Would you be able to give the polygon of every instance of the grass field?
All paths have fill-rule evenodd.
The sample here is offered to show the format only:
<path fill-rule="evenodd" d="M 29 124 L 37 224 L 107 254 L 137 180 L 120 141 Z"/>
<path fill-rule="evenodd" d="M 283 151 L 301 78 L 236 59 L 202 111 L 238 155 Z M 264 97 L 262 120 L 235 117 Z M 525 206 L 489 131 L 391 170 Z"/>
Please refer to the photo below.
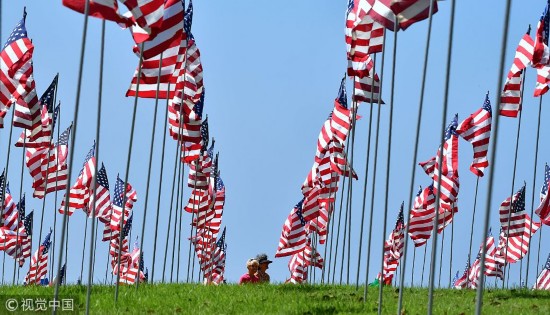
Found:
<path fill-rule="evenodd" d="M 93 287 L 90 313 L 95 314 L 337 314 L 376 313 L 378 302 L 378 288 L 369 288 L 367 302 L 363 304 L 363 287 L 356 291 L 354 286 L 316 286 L 276 285 L 246 286 L 226 285 L 217 287 L 192 284 L 163 284 L 159 285 L 140 285 L 138 291 L 133 287 L 120 287 L 118 303 L 114 303 L 114 286 L 97 286 Z M 550 291 L 513 290 L 487 290 L 485 294 L 483 314 L 550 314 Z M 434 314 L 472 314 L 475 309 L 475 290 L 436 290 L 434 297 Z M 7 298 L 23 299 L 39 295 L 47 297 L 53 295 L 53 288 L 41 287 L 0 287 L 0 314 L 8 313 L 4 305 Z M 428 289 L 404 289 L 404 314 L 426 314 Z M 75 308 L 82 314 L 85 308 L 86 286 L 65 286 L 60 289 L 60 298 L 68 297 L 75 298 Z M 395 288 L 385 287 L 383 298 L 383 314 L 395 314 L 398 296 Z"/>

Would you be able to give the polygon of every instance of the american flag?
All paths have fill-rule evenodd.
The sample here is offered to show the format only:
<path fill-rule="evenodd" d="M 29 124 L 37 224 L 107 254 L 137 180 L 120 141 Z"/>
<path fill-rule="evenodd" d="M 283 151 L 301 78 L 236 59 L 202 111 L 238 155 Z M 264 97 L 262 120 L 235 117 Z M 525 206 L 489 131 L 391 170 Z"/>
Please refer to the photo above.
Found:
<path fill-rule="evenodd" d="M 14 77 L 15 73 L 25 65 L 32 58 L 34 47 L 31 41 L 28 37 L 25 25 L 26 15 L 26 11 L 23 17 L 15 27 L 4 45 L 0 54 L 3 70 L 6 69 L 6 74 L 10 77 Z"/>
<path fill-rule="evenodd" d="M 88 14 L 91 16 L 102 19 L 116 22 L 126 26 L 131 26 L 134 22 L 129 18 L 125 17 L 119 14 L 118 9 L 118 4 L 117 0 L 94 0 L 89 2 Z M 85 10 L 86 0 L 63 0 L 62 2 L 64 6 L 73 10 L 80 13 L 84 14 Z"/>
<path fill-rule="evenodd" d="M 209 137 L 208 116 L 202 121 L 200 129 L 201 139 L 200 143 L 185 143 L 182 147 L 182 161 L 190 165 L 191 167 L 193 161 L 195 161 L 200 158 L 202 153 L 207 150 Z"/>
<path fill-rule="evenodd" d="M 442 156 L 443 160 L 441 168 L 441 188 L 440 199 L 445 203 L 451 204 L 455 202 L 457 198 L 459 190 L 458 163 L 458 136 L 456 130 L 458 123 L 458 115 L 456 115 L 446 129 L 444 137 L 445 138 L 445 142 L 443 146 L 443 152 Z M 440 147 L 435 157 L 426 162 L 419 163 L 424 169 L 428 176 L 432 177 L 434 185 L 434 192 L 438 195 L 437 186 L 439 175 L 439 153 L 442 147 Z"/>
<path fill-rule="evenodd" d="M 340 175 L 348 177 L 352 177 L 355 179 L 359 179 L 357 174 L 349 163 L 347 157 L 345 150 L 344 145 L 338 142 L 332 141 L 329 146 L 330 158 L 331 163 L 330 163 L 332 171 Z"/>
<path fill-rule="evenodd" d="M 503 280 L 504 274 L 503 270 L 504 266 L 504 261 L 497 253 L 497 246 L 495 245 L 495 241 L 493 235 L 489 235 L 486 240 L 486 244 L 487 250 L 486 248 L 485 265 L 485 275 L 488 276 L 497 277 Z"/>
<path fill-rule="evenodd" d="M 550 13 L 549 11 L 550 1 L 548 1 L 537 25 L 537 31 L 532 60 L 534 66 L 544 65 L 548 65 L 550 55 L 549 53 L 548 42 L 550 22 Z"/>
<path fill-rule="evenodd" d="M 325 244 L 326 240 L 328 223 L 329 219 L 329 212 L 327 208 L 329 206 L 326 202 L 322 202 L 319 207 L 318 216 L 307 223 L 307 229 L 309 233 L 314 232 L 320 237 L 318 239 L 320 244 Z"/>
<path fill-rule="evenodd" d="M 288 267 L 291 275 L 289 279 L 287 279 L 287 283 L 299 284 L 307 282 L 308 270 L 306 264 L 305 266 L 304 251 L 302 250 L 292 255 L 291 259 L 289 260 Z"/>
<path fill-rule="evenodd" d="M 55 191 L 66 189 L 68 182 L 68 169 L 67 162 L 69 137 L 72 126 L 71 125 L 61 134 L 55 147 L 51 148 L 49 154 L 50 158 L 48 163 L 46 150 L 26 149 L 26 163 L 33 178 L 33 187 L 35 190 L 33 196 L 40 199 L 44 197 L 44 179 L 46 176 L 46 169 L 48 169 L 47 184 L 46 192 L 49 193 Z"/>
<path fill-rule="evenodd" d="M 191 224 L 199 229 L 207 228 L 212 231 L 214 236 L 215 237 L 219 231 L 221 224 L 222 217 L 225 203 L 225 187 L 222 180 L 218 175 L 213 186 L 214 186 L 213 193 L 213 203 L 204 211 L 199 211 Z"/>
<path fill-rule="evenodd" d="M 523 258 L 527 253 L 532 235 L 536 233 L 541 226 L 541 222 L 531 222 L 530 216 L 526 215 L 526 219 L 521 229 L 517 229 L 520 235 L 512 236 L 507 236 L 503 230 L 500 234 L 499 241 L 499 245 L 497 249 L 497 255 L 499 260 L 505 260 L 510 263 L 516 262 Z"/>
<path fill-rule="evenodd" d="M 535 284 L 534 289 L 546 290 L 550 290 L 550 253 L 545 264 L 538 277 Z"/>
<path fill-rule="evenodd" d="M 26 284 L 40 284 L 40 280 L 46 276 L 48 270 L 47 266 L 48 260 L 48 254 L 51 243 L 50 237 L 51 235 L 51 230 L 45 238 L 42 244 L 37 250 L 34 254 L 31 260 L 31 265 L 29 270 L 24 280 Z"/>
<path fill-rule="evenodd" d="M 315 246 L 312 244 L 310 235 L 309 237 L 308 235 L 307 243 L 305 248 L 303 251 L 304 266 L 311 266 L 316 267 L 322 269 L 324 265 L 324 260 L 321 255 L 317 250 Z"/>
<path fill-rule="evenodd" d="M 10 247 L 5 250 L 7 254 L 15 259 L 19 262 L 19 266 L 22 267 L 26 258 L 30 257 L 31 254 L 32 236 L 33 212 L 31 211 L 26 217 L 24 211 L 25 211 L 24 200 L 23 198 L 18 205 L 21 225 L 18 231 L 21 242 L 16 247 L 15 245 Z"/>
<path fill-rule="evenodd" d="M 60 286 L 61 285 L 64 283 L 66 275 L 66 264 L 64 263 L 61 269 L 58 274 L 57 278 L 57 282 Z"/>
<path fill-rule="evenodd" d="M 303 217 L 302 210 L 303 199 L 297 203 L 291 211 L 284 224 L 282 230 L 277 251 L 274 257 L 282 257 L 292 255 L 301 251 L 306 247 L 306 232 L 305 228 L 306 222 Z"/>
<path fill-rule="evenodd" d="M 58 79 L 58 75 L 56 75 L 49 86 L 41 97 L 39 101 L 41 105 L 41 124 L 37 126 L 38 130 L 24 130 L 21 134 L 15 145 L 16 147 L 37 148 L 49 147 L 52 139 L 52 135 L 60 108 L 58 104 L 56 108 L 53 103 L 57 87 Z M 35 138 L 34 141 L 30 139 Z"/>
<path fill-rule="evenodd" d="M 341 82 L 337 98 L 335 99 L 333 112 L 331 118 L 330 124 L 330 128 L 333 140 L 344 144 L 346 140 L 351 127 L 351 111 L 348 107 L 347 100 L 347 95 L 345 85 L 345 75 Z"/>
<path fill-rule="evenodd" d="M 385 104 L 381 98 L 380 91 L 380 80 L 377 74 L 375 73 L 374 64 L 369 55 L 366 60 L 361 61 L 358 66 L 354 64 L 353 66 L 354 68 L 359 67 L 367 69 L 368 74 L 364 76 L 354 76 L 354 89 L 353 100 L 357 102 L 375 103 L 380 104 Z"/>
<path fill-rule="evenodd" d="M 368 13 L 373 19 L 381 24 L 386 28 L 395 32 L 407 29 L 410 25 L 423 20 L 429 18 L 430 4 L 433 0 L 371 0 L 372 8 Z M 435 14 L 438 10 L 437 2 L 434 0 L 433 3 L 432 14 Z M 394 23 L 397 17 L 397 25 Z"/>
<path fill-rule="evenodd" d="M 110 222 L 110 217 L 112 209 L 112 206 L 110 198 L 108 177 L 103 162 L 101 167 L 97 174 L 95 186 L 95 217 L 99 219 L 102 223 L 109 224 Z M 89 217 L 92 217 L 92 210 L 94 206 L 94 192 L 90 190 L 90 197 L 89 201 L 86 206 L 86 211 Z"/>
<path fill-rule="evenodd" d="M 117 180 L 115 186 L 112 203 L 112 214 L 110 222 L 110 229 L 114 231 L 118 231 L 120 230 L 122 211 L 124 207 L 124 221 L 121 225 L 126 226 L 126 221 L 130 215 L 131 209 L 133 208 L 133 204 L 137 201 L 137 194 L 136 192 L 129 183 L 126 183 L 126 191 L 124 191 L 124 182 L 117 174 Z M 126 193 L 125 203 L 123 207 L 124 199 L 124 193 Z"/>
<path fill-rule="evenodd" d="M 349 0 L 346 15 L 345 39 L 347 50 L 347 56 L 349 63 L 354 63 L 365 58 L 370 54 L 382 51 L 384 35 L 384 27 L 367 14 L 371 7 L 367 0 Z M 348 68 L 348 76 L 359 76 L 363 77 L 365 73 L 360 71 L 358 72 L 354 71 L 355 67 Z"/>
<path fill-rule="evenodd" d="M 459 272 L 457 270 L 457 273 L 455 277 L 455 279 L 453 279 L 453 287 L 457 289 L 461 289 L 469 287 L 468 286 L 468 277 L 470 266 L 470 257 L 468 254 L 465 266 L 464 271 L 461 277 L 458 277 Z"/>
<path fill-rule="evenodd" d="M 112 237 L 110 241 L 110 245 L 109 252 L 112 258 L 112 261 L 115 261 L 118 255 L 119 248 L 122 254 L 128 253 L 129 249 L 129 245 L 128 236 L 131 230 L 133 218 L 133 212 L 127 220 L 122 230 L 122 247 L 119 246 L 120 242 L 120 234 L 117 233 L 116 237 Z"/>
<path fill-rule="evenodd" d="M 137 24 L 140 27 L 149 35 L 147 36 L 139 36 L 136 38 L 136 43 L 140 43 L 146 40 L 150 37 L 154 37 L 161 28 L 163 22 L 164 8 L 164 0 L 120 0 L 130 11 L 133 19 Z"/>
<path fill-rule="evenodd" d="M 540 218 L 543 224 L 550 225 L 550 198 L 548 193 L 550 181 L 550 168 L 548 164 L 545 164 L 545 170 L 544 183 L 541 189 L 540 194 L 540 199 L 541 203 L 537 208 L 535 212 Z"/>
<path fill-rule="evenodd" d="M 483 177 L 485 168 L 488 167 L 489 163 L 487 159 L 487 154 L 491 131 L 492 115 L 492 111 L 488 93 L 487 91 L 484 103 L 482 107 L 459 124 L 456 130 L 457 134 L 472 144 L 474 153 L 474 159 L 470 167 L 470 171 L 479 177 Z"/>
<path fill-rule="evenodd" d="M 91 197 L 91 186 L 95 176 L 96 165 L 95 152 L 95 140 L 93 145 L 86 157 L 82 168 L 78 177 L 77 178 L 75 183 L 69 191 L 69 204 L 67 208 L 67 215 L 72 215 L 75 210 L 80 209 L 86 210 L 85 209 Z M 64 196 L 59 211 L 61 214 L 65 214 L 65 198 Z"/>
<path fill-rule="evenodd" d="M 318 162 L 324 157 L 329 148 L 329 143 L 332 141 L 333 135 L 331 127 L 332 111 L 329 116 L 325 122 L 324 122 L 320 132 L 318 136 L 317 147 L 315 157 L 315 161 Z"/>
<path fill-rule="evenodd" d="M 519 236 L 523 234 L 524 230 L 524 225 L 526 221 L 530 221 L 530 217 L 525 211 L 525 183 L 524 186 L 517 192 L 513 196 L 512 202 L 510 205 L 510 197 L 503 201 L 499 208 L 500 222 L 503 229 L 505 233 L 509 236 Z"/>

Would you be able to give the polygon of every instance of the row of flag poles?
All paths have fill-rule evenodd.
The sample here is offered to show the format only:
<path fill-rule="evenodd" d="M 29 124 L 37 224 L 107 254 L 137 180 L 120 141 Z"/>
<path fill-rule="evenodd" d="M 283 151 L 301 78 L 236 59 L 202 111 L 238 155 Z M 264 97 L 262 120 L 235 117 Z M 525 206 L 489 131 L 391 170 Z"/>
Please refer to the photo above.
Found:
<path fill-rule="evenodd" d="M 183 221 L 183 209 L 191 215 L 191 233 L 188 238 L 194 250 L 204 282 L 218 284 L 224 281 L 225 255 L 225 228 L 220 231 L 225 201 L 225 187 L 219 172 L 219 155 L 214 153 L 214 140 L 210 140 L 207 115 L 203 118 L 205 92 L 200 52 L 191 31 L 193 6 L 178 0 L 154 0 L 120 1 L 130 9 L 126 15 L 119 14 L 117 1 L 94 2 L 78 0 L 62 0 L 65 6 L 81 13 L 115 22 L 130 29 L 136 45 L 134 50 L 141 60 L 125 95 L 136 98 L 167 99 L 167 128 L 178 149 L 177 167 L 178 171 L 177 195 L 183 199 L 183 163 L 189 167 L 187 185 L 191 192 L 187 205 L 177 200 L 174 228 Z M 385 104 L 381 97 L 382 78 L 375 73 L 376 53 L 384 52 L 385 31 L 405 30 L 414 23 L 429 18 L 438 11 L 437 2 L 428 0 L 407 1 L 349 0 L 347 8 L 345 26 L 348 66 L 346 75 L 353 81 L 352 105 L 348 105 L 345 76 L 342 81 L 332 110 L 319 133 L 313 164 L 301 188 L 302 197 L 292 209 L 283 226 L 276 257 L 289 257 L 289 283 L 308 282 L 312 268 L 321 268 L 328 278 L 330 274 L 332 255 L 326 256 L 329 241 L 338 243 L 339 230 L 334 240 L 334 225 L 337 203 L 338 185 L 342 186 L 340 199 L 347 199 L 345 225 L 351 208 L 351 180 L 360 178 L 353 169 L 353 150 L 354 128 L 359 122 L 359 103 Z M 80 208 L 89 217 L 104 224 L 102 241 L 109 242 L 110 270 L 117 278 L 116 283 L 132 284 L 147 280 L 148 274 L 143 255 L 143 229 L 140 243 L 130 251 L 131 230 L 137 193 L 128 182 L 128 169 L 123 180 L 118 175 L 112 195 L 104 165 L 98 169 L 96 154 L 99 144 L 93 144 L 74 183 L 69 187 L 71 155 L 77 120 L 58 136 L 57 143 L 52 141 L 61 106 L 56 105 L 57 75 L 42 97 L 38 98 L 33 77 L 33 47 L 25 28 L 26 12 L 4 45 L 1 55 L 0 125 L 4 126 L 4 118 L 13 105 L 13 126 L 25 129 L 14 146 L 23 148 L 26 166 L 32 178 L 33 197 L 45 200 L 48 193 L 66 190 L 65 198 L 56 207 L 65 220 Z M 459 123 L 457 114 L 445 130 L 442 143 L 435 156 L 420 164 L 429 179 L 414 198 L 412 207 L 405 208 L 404 201 L 397 213 L 397 222 L 382 246 L 383 262 L 377 277 L 381 285 L 390 283 L 406 255 L 407 240 L 411 239 L 416 247 L 426 246 L 429 239 L 445 231 L 458 211 L 459 180 L 458 146 L 460 137 L 473 145 L 474 158 L 469 170 L 480 179 L 489 165 L 488 154 L 493 112 L 488 93 L 481 108 Z M 459 272 L 452 286 L 459 288 L 474 288 L 483 282 L 484 276 L 505 277 L 506 267 L 527 257 L 532 236 L 550 221 L 550 203 L 548 196 L 550 169 L 546 166 L 539 206 L 529 215 L 525 208 L 525 185 L 503 201 L 499 208 L 500 230 L 498 240 L 487 234 L 472 264 L 468 253 L 462 278 Z M 49 251 L 55 244 L 55 228 L 42 238 L 42 223 L 38 235 L 39 247 L 31 258 L 33 226 L 38 220 L 25 212 L 25 195 L 20 191 L 21 201 L 16 204 L 9 190 L 7 167 L 0 179 L 2 214 L 0 218 L 0 248 L 22 267 L 28 257 L 31 263 L 24 283 L 40 284 L 48 272 Z M 523 77 L 528 68 L 534 68 L 538 74 L 534 95 L 540 97 L 547 92 L 550 80 L 548 38 L 548 5 L 538 24 L 534 40 L 528 32 L 521 40 L 498 102 L 500 116 L 521 117 Z M 550 289 L 550 259 L 538 276 L 535 288 Z M 56 286 L 62 283 L 66 265 L 57 270 Z M 318 244 L 325 245 L 325 258 L 317 249 Z M 346 177 L 348 181 L 348 195 L 344 197 Z"/>
<path fill-rule="evenodd" d="M 194 254 L 189 256 L 189 260 L 197 258 L 204 283 L 221 284 L 224 280 L 226 241 L 226 230 L 221 231 L 222 216 L 225 203 L 225 186 L 220 175 L 218 154 L 214 154 L 214 139 L 210 140 L 207 115 L 203 120 L 205 93 L 200 53 L 191 30 L 193 14 L 193 3 L 177 0 L 122 1 L 130 10 L 125 16 L 118 13 L 117 1 L 98 2 L 63 0 L 63 5 L 83 14 L 117 22 L 121 27 L 130 28 L 136 45 L 134 50 L 141 60 L 127 92 L 128 97 L 142 98 L 167 99 L 166 124 L 167 134 L 177 142 L 177 174 L 174 166 L 174 179 L 178 177 L 178 193 L 174 226 L 174 243 L 179 222 L 179 238 L 186 238 L 194 248 Z M 41 240 L 46 195 L 54 191 L 57 205 L 57 191 L 66 190 L 65 196 L 57 206 L 64 223 L 79 209 L 94 222 L 103 222 L 102 242 L 109 242 L 110 270 L 117 279 L 116 284 L 136 284 L 149 280 L 142 250 L 144 227 L 142 231 L 141 246 L 136 239 L 133 250 L 130 249 L 132 222 L 136 220 L 134 206 L 138 199 L 138 194 L 129 182 L 117 175 L 114 190 L 111 194 L 105 165 L 98 169 L 97 158 L 99 143 L 94 142 L 74 183 L 70 187 L 71 139 L 71 132 L 76 133 L 77 119 L 59 136 L 57 142 L 52 142 L 54 130 L 60 113 L 60 105 L 55 106 L 58 80 L 57 75 L 41 98 L 37 97 L 33 75 L 32 55 L 35 49 L 25 29 L 26 11 L 23 18 L 14 29 L 1 53 L 1 82 L 0 123 L 2 127 L 7 113 L 14 104 L 13 125 L 25 129 L 14 146 L 23 148 L 26 166 L 32 178 L 33 197 L 44 200 L 40 222 L 39 247 L 32 257 L 25 284 L 44 284 L 48 272 L 54 274 L 54 255 L 47 255 L 55 245 L 55 227 Z M 30 256 L 33 231 L 33 212 L 25 214 L 25 195 L 21 193 L 21 201 L 15 205 L 8 183 L 8 174 L 5 170 L 0 179 L 2 214 L 0 218 L 0 249 L 18 262 L 21 268 Z M 188 205 L 183 206 L 183 164 L 189 167 L 187 186 L 191 189 Z M 191 236 L 185 237 L 180 231 L 184 219 L 182 209 L 191 214 Z M 56 290 L 63 281 L 66 264 L 56 272 Z M 63 223 L 60 254 L 67 251 L 65 228 Z M 92 237 L 90 256 L 97 255 Z M 178 241 L 178 272 L 180 258 Z M 50 256 L 52 268 L 47 268 Z M 143 224 L 145 225 L 145 206 Z"/>
<path fill-rule="evenodd" d="M 347 8 L 345 34 L 348 64 L 347 74 L 353 83 L 352 107 L 348 109 L 348 99 L 346 93 L 346 77 L 342 80 L 333 110 L 323 125 L 318 138 L 314 163 L 301 188 L 303 198 L 293 207 L 284 223 L 275 257 L 290 257 L 288 282 L 304 283 L 312 279 L 308 275 L 309 266 L 324 268 L 321 281 L 326 281 L 324 275 L 330 273 L 331 268 L 316 249 L 318 244 L 324 245 L 332 259 L 332 245 L 328 248 L 327 235 L 340 236 L 338 221 L 338 231 L 329 230 L 329 223 L 333 222 L 340 176 L 358 179 L 352 165 L 352 159 L 348 159 L 348 136 L 355 126 L 359 104 L 363 102 L 382 105 L 380 79 L 374 71 L 373 55 L 383 51 L 385 30 L 404 30 L 412 24 L 425 19 L 438 11 L 437 1 L 373 1 L 349 0 Z M 384 284 L 391 284 L 403 255 L 407 236 L 413 241 L 415 248 L 425 246 L 434 231 L 441 234 L 452 221 L 458 210 L 458 199 L 460 183 L 458 172 L 458 155 L 459 137 L 465 140 L 473 146 L 473 159 L 469 170 L 480 179 L 489 165 L 488 155 L 493 113 L 488 92 L 481 108 L 459 123 L 457 113 L 445 131 L 444 140 L 436 155 L 427 161 L 418 163 L 430 179 L 425 188 L 420 187 L 410 211 L 404 213 L 404 202 L 398 212 L 395 226 L 385 241 L 383 248 L 383 264 L 376 281 Z M 503 201 L 499 209 L 501 229 L 497 240 L 490 233 L 482 244 L 476 259 L 472 264 L 469 257 L 462 278 L 458 272 L 452 283 L 455 288 L 476 288 L 481 278 L 481 274 L 504 279 L 506 266 L 520 261 L 527 255 L 531 238 L 549 219 L 548 185 L 550 180 L 550 169 L 546 164 L 545 177 L 540 194 L 540 204 L 535 211 L 540 221 L 535 221 L 525 210 L 525 185 L 517 192 Z M 523 77 L 527 67 L 536 68 L 537 80 L 534 96 L 540 97 L 547 92 L 550 79 L 548 68 L 548 31 L 549 19 L 547 6 L 537 27 L 537 35 L 534 41 L 527 32 L 520 41 L 500 98 L 498 114 L 508 117 L 517 117 L 521 112 Z M 534 287 L 538 289 L 550 289 L 548 262 L 539 275 Z M 351 202 L 351 183 L 346 197 L 341 193 L 347 204 Z M 481 254 L 486 258 L 482 269 Z M 345 189 L 345 178 L 341 184 Z"/>

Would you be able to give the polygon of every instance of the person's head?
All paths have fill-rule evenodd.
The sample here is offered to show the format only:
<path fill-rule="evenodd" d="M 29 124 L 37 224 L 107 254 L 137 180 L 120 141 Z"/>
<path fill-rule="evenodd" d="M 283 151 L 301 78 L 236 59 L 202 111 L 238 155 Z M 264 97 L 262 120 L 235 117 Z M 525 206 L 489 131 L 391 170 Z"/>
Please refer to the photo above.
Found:
<path fill-rule="evenodd" d="M 264 253 L 257 255 L 255 259 L 257 260 L 259 264 L 259 268 L 258 268 L 260 271 L 264 272 L 269 268 L 269 264 L 273 262 L 267 258 L 269 257 Z"/>
<path fill-rule="evenodd" d="M 254 274 L 258 269 L 259 264 L 258 261 L 252 258 L 250 260 L 249 258 L 246 264 L 248 271 L 249 274 Z"/>

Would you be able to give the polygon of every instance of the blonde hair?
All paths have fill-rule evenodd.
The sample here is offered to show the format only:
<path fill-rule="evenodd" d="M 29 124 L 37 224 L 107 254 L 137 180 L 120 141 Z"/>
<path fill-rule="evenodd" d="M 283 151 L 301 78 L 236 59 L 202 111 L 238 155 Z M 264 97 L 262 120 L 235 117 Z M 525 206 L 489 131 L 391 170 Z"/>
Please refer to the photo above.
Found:
<path fill-rule="evenodd" d="M 250 266 L 254 266 L 253 265 L 258 267 L 259 266 L 259 262 L 256 260 L 252 258 L 250 260 L 249 258 L 246 264 L 247 268 Z"/>

